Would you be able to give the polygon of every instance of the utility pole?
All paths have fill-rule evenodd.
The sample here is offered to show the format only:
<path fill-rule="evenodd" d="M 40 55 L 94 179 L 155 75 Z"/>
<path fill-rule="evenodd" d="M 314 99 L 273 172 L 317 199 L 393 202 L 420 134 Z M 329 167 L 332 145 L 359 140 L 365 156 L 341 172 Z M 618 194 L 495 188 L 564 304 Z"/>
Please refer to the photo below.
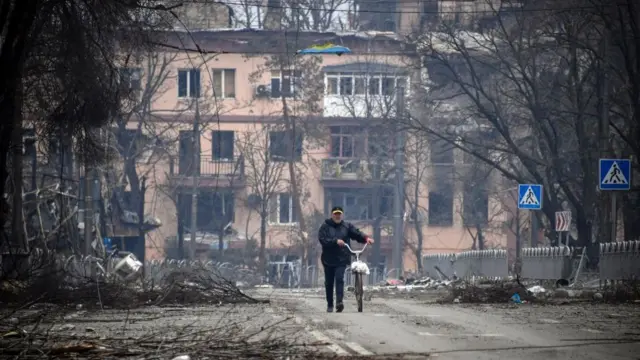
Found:
<path fill-rule="evenodd" d="M 195 114 L 193 128 L 192 144 L 193 144 L 192 150 L 193 152 L 192 163 L 190 167 L 192 174 L 192 187 L 191 214 L 190 229 L 191 239 L 189 249 L 189 255 L 191 260 L 195 257 L 196 243 L 197 216 L 198 208 L 197 210 L 198 192 L 198 178 L 200 171 L 200 138 L 199 125 L 200 121 L 199 102 L 199 98 L 196 96 L 195 103 Z"/>
<path fill-rule="evenodd" d="M 516 254 L 516 258 L 515 265 L 516 263 L 515 271 L 518 276 L 521 274 L 522 254 L 522 240 L 521 235 L 520 212 L 520 208 L 516 206 L 516 212 L 515 216 L 516 224 L 515 222 Z M 517 200 L 517 195 L 516 198 Z"/>
<path fill-rule="evenodd" d="M 141 260 L 144 264 L 144 259 L 146 256 L 145 232 L 144 225 L 145 221 L 144 217 L 145 211 L 145 199 L 147 187 L 146 184 L 146 178 L 144 175 L 141 179 L 140 189 L 139 193 L 140 195 L 138 207 L 138 216 L 139 214 L 138 221 L 139 221 L 138 226 L 138 232 L 139 240 L 142 244 L 143 248 L 142 258 L 138 260 Z"/>
<path fill-rule="evenodd" d="M 609 149 L 609 139 L 610 133 L 609 126 L 608 101 L 609 83 L 607 69 L 609 46 L 609 33 L 605 28 L 601 44 L 602 60 L 600 66 L 600 87 L 599 91 L 600 103 L 600 122 L 599 127 L 600 139 L 600 158 L 608 158 L 610 154 Z M 617 191 L 610 191 L 610 217 L 609 215 L 610 242 L 616 242 L 617 212 Z"/>
<path fill-rule="evenodd" d="M 381 234 L 381 222 L 382 218 L 380 212 L 380 204 L 381 186 L 378 181 L 382 181 L 382 179 L 379 180 L 375 178 L 372 180 L 376 182 L 373 189 L 373 197 L 372 201 L 373 207 L 373 237 L 376 241 L 373 245 L 373 259 L 374 273 L 376 277 L 375 282 L 382 278 L 379 272 L 384 272 L 384 267 L 380 267 L 381 259 L 381 246 L 380 242 Z"/>
<path fill-rule="evenodd" d="M 404 116 L 405 104 L 404 94 L 405 90 L 404 87 L 397 87 L 396 92 L 396 139 L 395 165 L 396 179 L 396 183 L 394 201 L 394 226 L 393 231 L 394 235 L 393 252 L 393 266 L 397 271 L 398 278 L 403 275 L 402 265 L 403 255 L 403 227 L 404 223 L 403 214 L 404 192 L 404 132 L 400 127 L 400 123 Z"/>
<path fill-rule="evenodd" d="M 530 218 L 530 226 L 531 234 L 530 243 L 530 247 L 537 247 L 538 243 L 538 232 L 539 234 L 538 225 L 538 220 L 534 210 L 529 210 Z"/>

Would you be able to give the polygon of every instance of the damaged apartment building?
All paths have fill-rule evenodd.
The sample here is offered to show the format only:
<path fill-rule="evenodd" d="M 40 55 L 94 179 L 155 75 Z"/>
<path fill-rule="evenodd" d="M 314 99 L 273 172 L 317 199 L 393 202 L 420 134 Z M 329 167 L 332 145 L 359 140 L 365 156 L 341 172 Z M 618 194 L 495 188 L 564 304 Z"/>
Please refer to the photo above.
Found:
<path fill-rule="evenodd" d="M 105 130 L 105 141 L 117 149 L 118 157 L 112 161 L 108 171 L 91 170 L 94 233 L 144 260 L 181 257 L 225 259 L 255 258 L 261 241 L 265 242 L 268 261 L 292 261 L 317 256 L 316 228 L 334 205 L 344 207 L 347 219 L 379 240 L 367 259 L 388 270 L 391 266 L 395 136 L 389 125 L 395 119 L 398 88 L 404 88 L 408 109 L 411 105 L 412 94 L 421 81 L 421 63 L 412 44 L 406 43 L 400 33 L 419 25 L 432 10 L 421 13 L 417 4 L 398 0 L 392 13 L 395 26 L 379 26 L 392 20 L 365 18 L 375 13 L 359 13 L 355 2 L 345 31 L 288 31 L 272 25 L 279 17 L 268 13 L 259 29 L 243 27 L 233 4 L 195 4 L 181 8 L 183 21 L 174 30 L 154 35 L 167 45 L 139 55 L 120 67 L 122 85 L 148 110 L 117 119 L 112 129 Z M 470 248 L 472 240 L 463 216 L 462 184 L 449 180 L 456 167 L 465 162 L 453 149 L 434 142 L 428 149 L 427 179 L 421 185 L 414 212 L 405 200 L 405 269 L 415 268 L 416 225 L 422 230 L 424 252 L 451 252 Z M 297 56 L 296 50 L 328 42 L 351 48 L 352 54 Z M 479 224 L 491 218 L 487 195 L 477 193 L 473 210 Z M 84 170 L 78 163 L 70 182 L 81 201 L 84 197 Z M 84 227 L 84 204 L 78 203 L 77 227 Z M 157 78 L 163 79 L 154 89 L 147 85 Z M 438 9 L 455 1 L 437 1 Z M 299 202 L 294 195 L 293 182 L 298 187 Z M 297 231 L 303 221 L 308 233 Z M 402 6 L 412 10 L 403 15 Z"/>

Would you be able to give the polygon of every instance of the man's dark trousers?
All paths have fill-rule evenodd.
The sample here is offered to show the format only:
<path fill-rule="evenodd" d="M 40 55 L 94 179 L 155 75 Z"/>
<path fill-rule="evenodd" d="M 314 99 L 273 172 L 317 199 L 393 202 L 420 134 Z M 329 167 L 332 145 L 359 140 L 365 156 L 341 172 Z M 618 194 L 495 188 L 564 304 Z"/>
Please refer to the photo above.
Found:
<path fill-rule="evenodd" d="M 336 297 L 337 303 L 341 303 L 343 301 L 344 291 L 344 278 L 346 266 L 330 266 L 324 265 L 325 284 L 326 292 L 326 296 L 328 307 L 334 307 L 333 298 L 333 289 L 335 283 Z"/>

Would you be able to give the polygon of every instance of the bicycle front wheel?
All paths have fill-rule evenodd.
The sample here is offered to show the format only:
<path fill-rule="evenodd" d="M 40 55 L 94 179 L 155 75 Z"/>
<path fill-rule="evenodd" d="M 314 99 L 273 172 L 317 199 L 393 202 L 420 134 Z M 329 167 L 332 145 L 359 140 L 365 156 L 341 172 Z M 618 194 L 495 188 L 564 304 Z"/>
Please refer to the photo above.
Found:
<path fill-rule="evenodd" d="M 358 312 L 363 312 L 363 277 L 361 273 L 356 273 L 355 276 L 355 284 L 354 288 L 357 304 L 357 306 Z"/>

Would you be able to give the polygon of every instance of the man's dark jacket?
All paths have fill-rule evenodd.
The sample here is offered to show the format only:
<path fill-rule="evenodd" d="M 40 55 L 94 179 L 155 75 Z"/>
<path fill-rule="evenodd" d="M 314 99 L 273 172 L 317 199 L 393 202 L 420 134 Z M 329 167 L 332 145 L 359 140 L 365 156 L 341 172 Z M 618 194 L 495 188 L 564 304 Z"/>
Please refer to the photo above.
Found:
<path fill-rule="evenodd" d="M 352 239 L 360 243 L 366 243 L 367 236 L 350 223 L 344 221 L 337 223 L 331 219 L 327 219 L 321 226 L 319 230 L 319 240 L 322 246 L 322 251 L 321 260 L 324 266 L 346 266 L 350 264 L 352 253 L 345 247 L 340 247 L 337 243 L 338 238 L 351 246 Z"/>

